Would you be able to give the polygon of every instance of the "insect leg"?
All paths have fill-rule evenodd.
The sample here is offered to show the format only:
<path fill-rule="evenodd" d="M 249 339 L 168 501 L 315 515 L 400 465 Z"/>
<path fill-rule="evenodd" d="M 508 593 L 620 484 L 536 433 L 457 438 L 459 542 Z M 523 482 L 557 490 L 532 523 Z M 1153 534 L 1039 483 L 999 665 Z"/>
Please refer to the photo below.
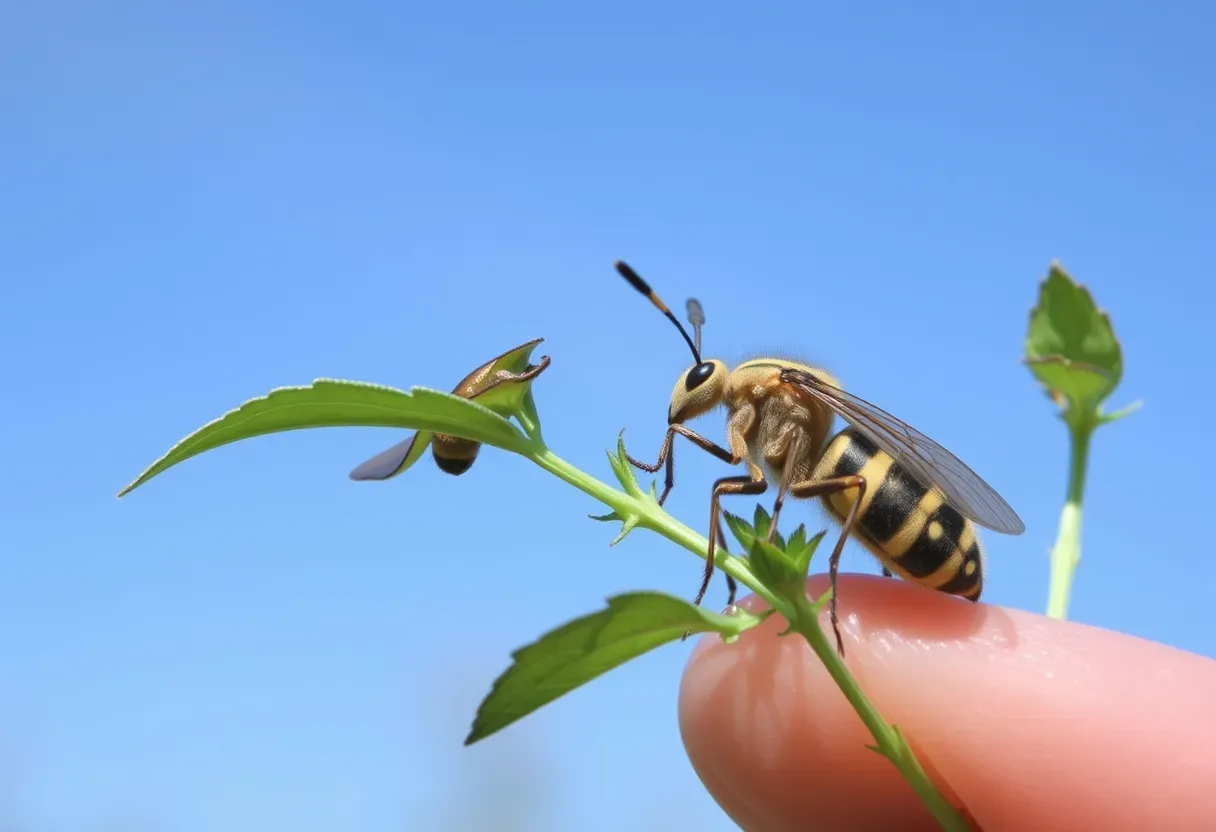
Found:
<path fill-rule="evenodd" d="M 882 567 L 882 573 L 884 577 L 890 578 L 894 577 L 892 572 L 884 565 Z"/>
<path fill-rule="evenodd" d="M 735 603 L 737 591 L 737 583 L 733 577 L 727 574 L 726 579 L 728 590 L 728 599 L 726 607 L 728 611 Z M 727 541 L 720 517 L 716 529 L 718 544 L 724 551 L 728 548 Z M 686 640 L 692 631 L 686 631 L 680 641 Z"/>
<path fill-rule="evenodd" d="M 840 655 L 844 657 L 844 649 L 838 626 L 837 599 L 837 580 L 838 568 L 844 545 L 856 522 L 866 489 L 866 481 L 862 476 L 852 475 L 817 481 L 806 481 L 792 485 L 789 490 L 792 495 L 798 498 L 825 497 L 838 492 L 856 488 L 859 492 L 843 522 L 841 534 L 833 550 L 829 560 L 829 577 L 832 593 L 829 606 L 830 618 Z"/>
<path fill-rule="evenodd" d="M 726 578 L 728 593 L 727 610 L 735 604 L 737 590 L 737 585 L 735 579 L 727 573 Z M 720 546 L 725 550 L 728 548 L 724 531 L 719 520 L 717 532 Z"/>
<path fill-rule="evenodd" d="M 711 498 L 709 544 L 702 584 L 693 605 L 699 605 L 706 591 L 713 572 L 717 538 L 721 531 L 720 522 L 720 497 L 726 495 L 758 495 L 767 490 L 768 484 L 765 479 L 755 479 L 750 476 L 738 476 L 719 479 L 714 484 Z"/>
<path fill-rule="evenodd" d="M 802 452 L 805 436 L 800 430 L 788 430 L 779 440 L 779 444 L 773 449 L 779 452 L 784 449 L 786 454 L 781 478 L 767 535 L 766 542 L 771 543 L 777 531 L 779 516 L 788 492 L 799 476 L 806 477 L 809 465 Z"/>
<path fill-rule="evenodd" d="M 768 531 L 766 537 L 766 542 L 771 543 L 776 533 L 778 520 L 789 485 L 787 481 L 788 474 L 782 476 L 782 478 L 774 504 L 774 507 Z"/>
<path fill-rule="evenodd" d="M 729 609 L 735 603 L 737 591 L 737 585 L 735 579 L 727 573 L 726 579 L 728 590 L 727 608 Z M 724 550 L 728 549 L 727 539 L 725 533 L 722 523 L 721 517 L 719 517 L 716 530 L 718 545 Z"/>
<path fill-rule="evenodd" d="M 705 438 L 681 424 L 671 424 L 668 429 L 657 460 L 654 464 L 645 463 L 626 454 L 626 458 L 633 466 L 650 473 L 655 473 L 666 463 L 665 488 L 657 501 L 662 506 L 674 485 L 674 463 L 673 444 L 676 433 L 682 435 L 699 447 L 731 465 L 736 465 L 743 460 L 737 457 L 728 450 Z"/>

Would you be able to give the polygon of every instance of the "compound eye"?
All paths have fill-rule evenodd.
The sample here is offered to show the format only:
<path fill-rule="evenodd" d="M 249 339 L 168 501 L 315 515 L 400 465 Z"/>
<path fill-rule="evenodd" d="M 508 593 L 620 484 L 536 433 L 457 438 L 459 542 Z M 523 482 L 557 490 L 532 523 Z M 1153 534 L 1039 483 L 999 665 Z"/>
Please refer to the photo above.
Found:
<path fill-rule="evenodd" d="M 715 370 L 715 365 L 711 362 L 704 362 L 691 369 L 687 374 L 685 380 L 685 390 L 691 392 L 709 379 L 713 374 Z"/>

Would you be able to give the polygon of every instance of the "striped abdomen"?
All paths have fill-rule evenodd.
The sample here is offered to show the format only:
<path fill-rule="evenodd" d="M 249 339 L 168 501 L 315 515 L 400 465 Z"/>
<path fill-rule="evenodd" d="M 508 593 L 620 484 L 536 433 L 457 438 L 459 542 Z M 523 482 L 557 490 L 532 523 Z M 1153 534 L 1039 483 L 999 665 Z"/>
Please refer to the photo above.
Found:
<path fill-rule="evenodd" d="M 866 479 L 866 489 L 855 527 L 856 537 L 893 572 L 908 580 L 975 601 L 982 591 L 983 555 L 974 525 L 943 500 L 940 494 L 924 486 L 889 456 L 854 428 L 848 427 L 832 438 L 815 470 L 814 480 L 858 474 Z M 843 522 L 857 498 L 857 489 L 830 494 L 823 501 L 837 518 Z"/>
<path fill-rule="evenodd" d="M 449 474 L 458 476 L 468 471 L 473 464 L 479 453 L 481 443 L 469 439 L 436 433 L 432 439 L 432 452 L 434 460 L 441 471 Z"/>

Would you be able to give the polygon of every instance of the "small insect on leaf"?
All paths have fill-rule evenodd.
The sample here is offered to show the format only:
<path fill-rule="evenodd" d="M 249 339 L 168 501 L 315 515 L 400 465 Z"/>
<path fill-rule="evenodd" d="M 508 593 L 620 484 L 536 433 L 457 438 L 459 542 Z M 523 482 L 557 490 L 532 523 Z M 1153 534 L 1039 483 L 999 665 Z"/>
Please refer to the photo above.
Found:
<path fill-rule="evenodd" d="M 1032 373 L 1070 418 L 1090 419 L 1095 417 L 1101 404 L 1121 382 L 1123 368 L 1121 347 L 1115 335 L 1108 315 L 1097 307 L 1089 291 L 1077 283 L 1057 264 L 1052 264 L 1048 276 L 1041 284 L 1038 303 L 1030 315 L 1025 348 L 1025 359 Z"/>
<path fill-rule="evenodd" d="M 450 395 L 473 401 L 503 417 L 518 416 L 529 402 L 531 383 L 549 365 L 549 357 L 545 355 L 537 366 L 529 363 L 531 353 L 542 340 L 538 338 L 507 351 L 475 369 L 458 383 Z M 385 450 L 356 467 L 349 475 L 355 481 L 386 480 L 405 472 L 431 447 L 435 464 L 446 473 L 459 476 L 469 470 L 477 458 L 482 443 L 468 437 L 439 432 L 419 431 L 407 439 Z"/>
<path fill-rule="evenodd" d="M 674 596 L 653 592 L 635 592 L 608 598 L 607 608 L 568 622 L 513 653 L 514 663 L 497 679 L 479 708 L 465 745 L 469 745 L 496 732 L 606 672 L 661 645 L 678 640 L 687 632 L 717 632 L 730 638 L 764 620 L 741 610 L 730 616 L 713 613 Z"/>
<path fill-rule="evenodd" d="M 350 381 L 318 379 L 310 385 L 275 389 L 265 396 L 254 398 L 200 428 L 180 441 L 118 493 L 120 497 L 167 469 L 201 453 L 241 440 L 273 433 L 309 428 L 349 426 L 401 427 L 432 431 L 453 431 L 508 450 L 523 450 L 526 438 L 510 421 L 477 403 L 424 388 L 414 388 L 409 392 L 383 386 Z"/>

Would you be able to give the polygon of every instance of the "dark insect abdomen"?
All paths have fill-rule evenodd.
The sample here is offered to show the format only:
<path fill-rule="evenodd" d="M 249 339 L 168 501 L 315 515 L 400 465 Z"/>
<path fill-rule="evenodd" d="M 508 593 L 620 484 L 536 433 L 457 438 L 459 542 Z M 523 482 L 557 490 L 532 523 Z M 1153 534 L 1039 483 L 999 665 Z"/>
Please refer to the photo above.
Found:
<path fill-rule="evenodd" d="M 434 434 L 432 441 L 432 452 L 436 465 L 442 471 L 451 475 L 460 475 L 468 471 L 475 461 L 481 447 L 480 443 L 460 437 L 454 437 L 444 434 Z"/>
<path fill-rule="evenodd" d="M 849 426 L 831 439 L 815 471 L 815 480 L 859 474 L 866 479 L 866 493 L 854 529 L 857 538 L 893 572 L 907 579 L 944 592 L 977 600 L 982 590 L 983 556 L 974 525 L 945 501 L 937 490 L 930 490 L 856 429 Z M 823 502 L 842 523 L 858 498 L 857 488 L 828 495 Z"/>

